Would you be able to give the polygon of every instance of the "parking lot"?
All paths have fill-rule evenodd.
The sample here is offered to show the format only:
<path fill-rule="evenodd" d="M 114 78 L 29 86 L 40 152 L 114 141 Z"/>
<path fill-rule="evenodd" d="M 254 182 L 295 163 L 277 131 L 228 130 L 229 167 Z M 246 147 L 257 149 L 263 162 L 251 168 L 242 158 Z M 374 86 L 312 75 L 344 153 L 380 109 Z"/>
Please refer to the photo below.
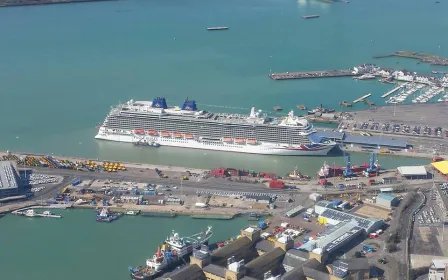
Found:
<path fill-rule="evenodd" d="M 440 126 L 426 126 L 417 124 L 413 125 L 403 123 L 387 122 L 379 123 L 381 122 L 375 122 L 372 118 L 370 121 L 360 122 L 346 122 L 342 124 L 340 128 L 351 129 L 355 131 L 362 131 L 376 133 L 385 133 L 402 135 L 406 135 L 426 137 L 444 138 L 448 138 L 448 129 Z"/>

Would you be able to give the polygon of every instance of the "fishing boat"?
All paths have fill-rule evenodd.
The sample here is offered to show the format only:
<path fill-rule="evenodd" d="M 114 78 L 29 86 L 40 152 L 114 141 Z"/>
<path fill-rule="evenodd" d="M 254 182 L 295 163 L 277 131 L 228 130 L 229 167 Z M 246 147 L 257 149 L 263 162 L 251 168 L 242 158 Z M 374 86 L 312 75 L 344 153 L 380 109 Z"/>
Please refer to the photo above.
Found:
<path fill-rule="evenodd" d="M 153 257 L 146 260 L 146 266 L 129 267 L 128 269 L 131 273 L 131 278 L 138 280 L 151 280 L 156 278 L 171 269 L 172 269 L 185 262 L 184 258 L 193 253 L 193 250 L 199 248 L 207 243 L 212 235 L 211 227 L 208 227 L 206 231 L 198 233 L 188 237 L 180 237 L 180 235 L 173 230 L 171 234 L 162 245 L 158 246 L 157 250 Z"/>
<path fill-rule="evenodd" d="M 23 214 L 24 216 L 29 217 L 37 217 L 38 215 L 33 209 L 30 209 L 26 210 Z"/>
<path fill-rule="evenodd" d="M 287 176 L 292 179 L 309 179 L 309 176 L 308 176 L 301 174 L 301 173 L 297 168 L 296 166 L 295 169 L 290 172 Z"/>

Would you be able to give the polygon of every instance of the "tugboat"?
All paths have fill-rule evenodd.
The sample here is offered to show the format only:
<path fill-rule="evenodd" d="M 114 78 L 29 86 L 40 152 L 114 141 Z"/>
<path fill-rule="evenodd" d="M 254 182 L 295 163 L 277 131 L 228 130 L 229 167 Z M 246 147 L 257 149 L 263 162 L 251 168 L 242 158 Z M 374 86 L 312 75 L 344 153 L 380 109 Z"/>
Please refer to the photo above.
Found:
<path fill-rule="evenodd" d="M 119 216 L 110 213 L 108 208 L 103 208 L 99 214 L 98 213 L 96 221 L 99 222 L 106 222 L 108 223 L 118 219 Z"/>
<path fill-rule="evenodd" d="M 305 180 L 303 179 L 307 180 L 310 179 L 309 176 L 301 174 L 301 173 L 297 168 L 296 166 L 295 169 L 290 172 L 287 176 L 292 179 Z"/>
<path fill-rule="evenodd" d="M 162 245 L 158 247 L 157 251 L 152 258 L 146 260 L 146 266 L 129 267 L 128 269 L 131 273 L 131 278 L 138 280 L 151 280 L 156 278 L 171 269 L 173 269 L 184 262 L 183 258 L 192 253 L 194 249 L 200 248 L 204 244 L 206 244 L 212 235 L 211 227 L 208 227 L 207 231 L 198 233 L 189 237 L 180 237 L 179 234 L 173 231 L 170 237 L 169 236 Z"/>

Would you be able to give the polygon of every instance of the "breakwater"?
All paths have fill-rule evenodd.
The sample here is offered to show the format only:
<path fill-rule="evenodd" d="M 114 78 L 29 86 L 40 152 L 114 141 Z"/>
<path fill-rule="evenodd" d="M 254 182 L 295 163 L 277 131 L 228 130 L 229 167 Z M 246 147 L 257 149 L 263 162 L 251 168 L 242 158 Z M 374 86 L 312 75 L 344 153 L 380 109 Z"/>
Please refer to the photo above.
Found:
<path fill-rule="evenodd" d="M 17 0 L 0 0 L 0 8 L 3 7 L 25 6 L 40 5 L 61 4 L 79 3 L 92 2 L 118 1 L 116 0 L 27 0 L 23 1 Z"/>
<path fill-rule="evenodd" d="M 360 74 L 354 74 L 352 70 L 348 69 L 340 69 L 338 70 L 327 70 L 315 71 L 293 72 L 289 72 L 273 73 L 269 74 L 269 77 L 274 80 L 278 80 L 299 79 L 323 78 L 338 77 L 342 77 L 357 76 Z"/>
<path fill-rule="evenodd" d="M 436 55 L 427 54 L 418 52 L 404 51 L 397 51 L 391 54 L 379 55 L 373 57 L 373 58 L 377 58 L 398 57 L 402 57 L 406 58 L 417 59 L 421 61 L 419 62 L 427 63 L 433 65 L 444 66 L 448 66 L 448 58 L 441 57 Z"/>

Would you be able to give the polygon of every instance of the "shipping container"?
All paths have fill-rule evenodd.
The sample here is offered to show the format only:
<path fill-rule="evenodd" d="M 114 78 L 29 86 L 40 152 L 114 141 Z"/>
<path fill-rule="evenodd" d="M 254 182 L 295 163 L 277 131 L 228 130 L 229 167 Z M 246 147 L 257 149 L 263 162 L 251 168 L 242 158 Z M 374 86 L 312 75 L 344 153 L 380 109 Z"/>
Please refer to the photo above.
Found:
<path fill-rule="evenodd" d="M 283 186 L 285 186 L 283 181 L 276 180 L 272 180 L 271 182 L 270 180 L 269 187 L 272 188 L 281 189 L 285 187 Z"/>

